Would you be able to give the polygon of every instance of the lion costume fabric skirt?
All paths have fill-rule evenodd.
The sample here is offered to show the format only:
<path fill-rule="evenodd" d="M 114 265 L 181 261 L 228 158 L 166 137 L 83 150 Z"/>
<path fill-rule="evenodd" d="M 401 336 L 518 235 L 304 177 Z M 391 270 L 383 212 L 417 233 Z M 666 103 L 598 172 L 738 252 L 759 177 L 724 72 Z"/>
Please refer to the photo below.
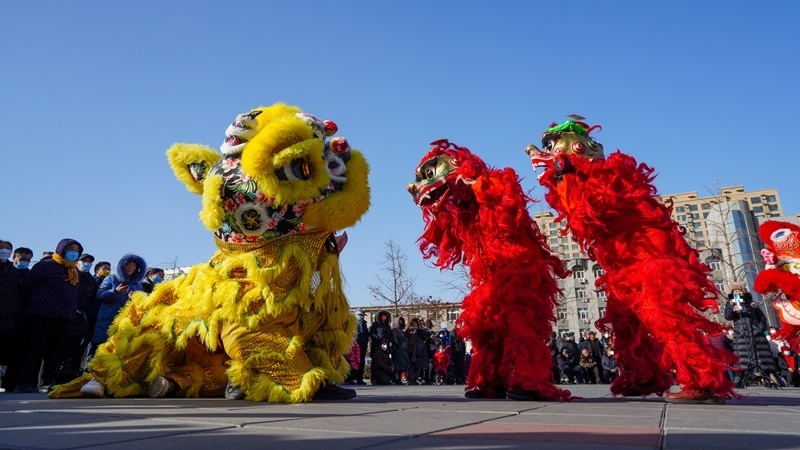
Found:
<path fill-rule="evenodd" d="M 103 384 L 109 397 L 145 396 L 148 385 L 159 377 L 167 377 L 179 386 L 178 397 L 221 397 L 229 381 L 246 392 L 248 400 L 276 402 L 308 402 L 324 381 L 342 382 L 350 369 L 345 357 L 352 344 L 356 324 L 342 290 L 338 257 L 327 245 L 331 233 L 320 231 L 291 234 L 265 243 L 245 244 L 217 243 L 219 250 L 209 262 L 195 266 L 184 276 L 158 285 L 152 294 L 136 293 L 116 317 L 109 331 L 109 340 L 99 347 L 84 376 L 66 384 L 57 386 L 50 393 L 51 398 L 81 397 L 80 388 L 93 378 Z"/>

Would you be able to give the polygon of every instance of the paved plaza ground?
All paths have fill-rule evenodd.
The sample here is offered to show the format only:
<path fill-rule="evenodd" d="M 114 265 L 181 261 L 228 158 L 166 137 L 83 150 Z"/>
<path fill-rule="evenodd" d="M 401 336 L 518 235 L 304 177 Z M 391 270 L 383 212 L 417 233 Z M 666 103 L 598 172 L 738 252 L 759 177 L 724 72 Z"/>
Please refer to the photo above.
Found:
<path fill-rule="evenodd" d="M 337 450 L 376 448 L 388 450 L 407 449 L 595 449 L 599 450 L 680 449 L 800 449 L 800 389 L 770 390 L 756 387 L 741 391 L 747 398 L 729 401 L 724 405 L 671 405 L 656 397 L 644 399 L 617 399 L 610 396 L 606 385 L 568 386 L 584 400 L 561 403 L 502 400 L 469 400 L 463 397 L 463 386 L 358 386 L 358 398 L 344 402 L 318 402 L 307 404 L 272 404 L 220 399 L 94 399 L 50 400 L 43 394 L 0 394 L 0 449 L 214 449 L 219 450 L 262 449 L 288 449 Z"/>

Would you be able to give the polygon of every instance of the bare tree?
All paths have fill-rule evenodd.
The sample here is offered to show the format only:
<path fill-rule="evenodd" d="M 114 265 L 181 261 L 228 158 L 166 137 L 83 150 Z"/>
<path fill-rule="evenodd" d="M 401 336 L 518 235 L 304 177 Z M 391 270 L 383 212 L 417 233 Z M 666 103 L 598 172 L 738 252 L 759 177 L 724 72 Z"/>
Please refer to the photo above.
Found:
<path fill-rule="evenodd" d="M 415 282 L 414 278 L 407 269 L 407 258 L 398 245 L 391 239 L 384 243 L 386 249 L 383 260 L 381 264 L 381 272 L 376 278 L 378 283 L 367 286 L 373 298 L 379 302 L 391 305 L 395 316 L 397 316 L 402 305 L 406 305 L 413 301 L 414 295 L 413 290 Z"/>
<path fill-rule="evenodd" d="M 441 286 L 443 291 L 454 291 L 462 298 L 470 293 L 470 289 L 471 279 L 468 268 L 462 264 L 457 264 L 454 268 L 449 278 L 445 280 L 438 281 L 437 284 Z"/>

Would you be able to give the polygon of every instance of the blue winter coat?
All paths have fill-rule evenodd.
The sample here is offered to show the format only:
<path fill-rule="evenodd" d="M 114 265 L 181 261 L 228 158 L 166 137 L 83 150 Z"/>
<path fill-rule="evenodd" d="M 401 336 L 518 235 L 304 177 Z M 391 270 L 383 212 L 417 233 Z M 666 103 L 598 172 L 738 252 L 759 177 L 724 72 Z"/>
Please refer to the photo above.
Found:
<path fill-rule="evenodd" d="M 73 286 L 68 280 L 68 269 L 52 259 L 47 259 L 36 263 L 22 280 L 20 284 L 20 292 L 23 303 L 23 315 L 59 319 L 74 320 L 78 307 L 78 301 L 79 283 Z M 55 252 L 63 257 L 67 246 L 76 243 L 79 247 L 79 253 L 83 253 L 83 248 L 78 241 L 71 239 L 61 239 Z"/>
<path fill-rule="evenodd" d="M 124 281 L 128 282 L 131 292 L 143 290 L 142 283 L 146 270 L 146 263 L 141 257 L 131 254 L 127 254 L 120 259 L 116 267 L 115 273 L 106 277 L 102 282 L 98 290 L 97 297 L 100 303 L 100 308 L 98 314 L 92 342 L 96 345 L 105 342 L 108 337 L 108 330 L 116 316 L 127 302 L 129 298 L 129 294 L 123 294 L 116 292 L 116 288 Z M 124 266 L 129 261 L 134 261 L 137 265 L 137 270 L 129 278 L 125 273 Z"/>

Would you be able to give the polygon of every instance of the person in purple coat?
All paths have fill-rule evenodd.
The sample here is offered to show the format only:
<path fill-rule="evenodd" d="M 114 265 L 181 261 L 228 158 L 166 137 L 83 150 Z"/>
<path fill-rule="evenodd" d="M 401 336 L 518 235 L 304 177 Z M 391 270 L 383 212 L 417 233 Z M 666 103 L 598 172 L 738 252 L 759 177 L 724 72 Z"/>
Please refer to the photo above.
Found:
<path fill-rule="evenodd" d="M 52 257 L 35 264 L 21 282 L 19 290 L 23 301 L 21 330 L 21 353 L 19 361 L 18 381 L 15 392 L 26 393 L 36 392 L 39 370 L 44 359 L 45 363 L 45 371 L 42 375 L 42 386 L 50 386 L 54 384 L 54 371 L 63 351 L 70 323 L 74 319 L 78 308 L 79 272 L 76 263 L 83 250 L 82 246 L 77 240 L 67 238 L 60 240 Z"/>

